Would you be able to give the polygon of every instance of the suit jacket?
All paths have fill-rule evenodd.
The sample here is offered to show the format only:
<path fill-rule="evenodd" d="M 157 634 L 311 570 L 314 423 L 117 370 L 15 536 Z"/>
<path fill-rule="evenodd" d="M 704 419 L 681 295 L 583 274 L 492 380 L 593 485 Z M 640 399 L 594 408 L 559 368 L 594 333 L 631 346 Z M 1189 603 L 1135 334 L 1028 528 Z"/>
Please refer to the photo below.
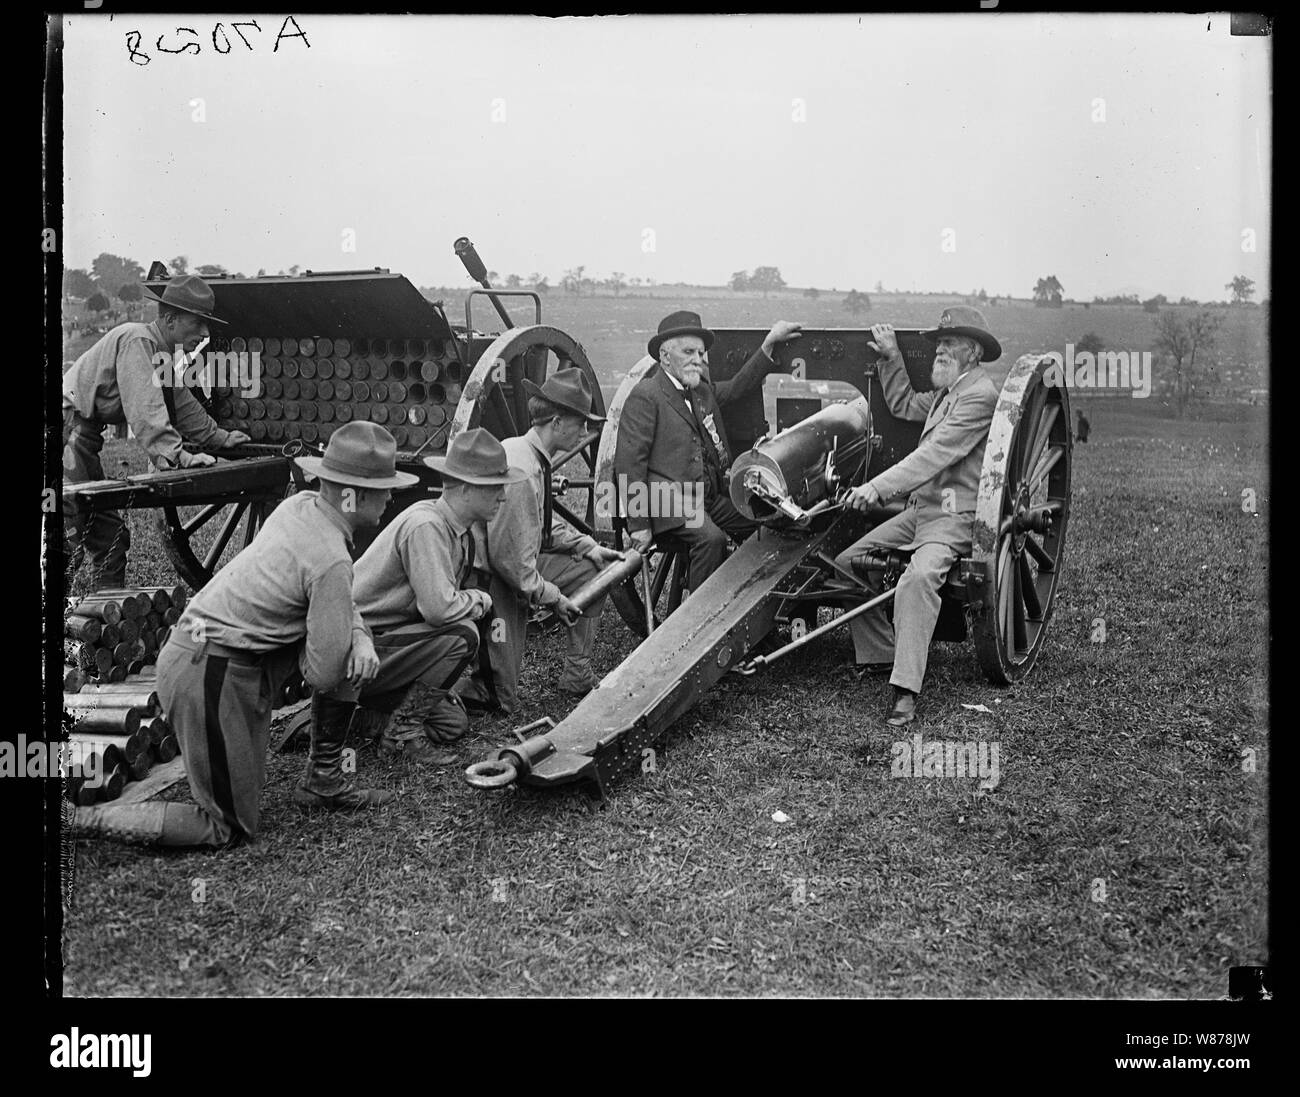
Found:
<path fill-rule="evenodd" d="M 964 551 L 969 544 L 986 442 L 999 393 L 982 366 L 976 366 L 963 375 L 947 390 L 918 393 L 910 386 L 901 355 L 881 362 L 879 372 L 884 396 L 894 416 L 926 424 L 914 452 L 870 480 L 884 501 L 909 493 L 909 507 L 916 509 L 916 531 L 912 543 L 900 547 L 911 550 L 928 541 L 952 545 Z"/>
<path fill-rule="evenodd" d="M 650 528 L 655 535 L 684 525 L 688 515 L 722 492 L 732 457 L 720 411 L 760 386 L 766 375 L 779 367 L 760 348 L 730 380 L 713 385 L 706 366 L 699 386 L 691 392 L 696 414 L 692 415 L 681 392 L 658 364 L 629 393 L 621 409 L 614 466 L 624 513 L 629 530 Z M 637 505 L 638 492 L 642 500 L 655 501 L 654 505 Z"/>

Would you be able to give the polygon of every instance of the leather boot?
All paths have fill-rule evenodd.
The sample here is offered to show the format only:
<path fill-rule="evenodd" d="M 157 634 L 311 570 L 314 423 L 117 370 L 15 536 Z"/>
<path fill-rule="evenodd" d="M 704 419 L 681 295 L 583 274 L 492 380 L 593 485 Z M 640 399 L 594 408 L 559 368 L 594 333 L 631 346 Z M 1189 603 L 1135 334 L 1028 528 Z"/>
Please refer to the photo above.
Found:
<path fill-rule="evenodd" d="M 389 726 L 392 717 L 392 713 L 369 708 L 359 704 L 353 715 L 348 734 L 356 735 L 367 740 L 378 740 Z"/>
<path fill-rule="evenodd" d="M 100 805 L 75 807 L 70 829 L 73 838 L 103 838 L 139 845 L 180 848 L 220 848 L 229 843 L 218 832 L 211 819 L 197 806 L 152 800 L 135 803 L 112 802 Z"/>
<path fill-rule="evenodd" d="M 73 838 L 103 838 L 138 845 L 160 845 L 164 827 L 166 803 L 159 801 L 145 801 L 137 803 L 112 803 L 76 807 L 71 832 Z"/>
<path fill-rule="evenodd" d="M 434 742 L 446 744 L 454 742 L 462 738 L 469 730 L 469 717 L 462 699 L 448 690 L 432 690 L 428 692 L 428 707 L 422 721 L 427 734 Z"/>
<path fill-rule="evenodd" d="M 353 702 L 342 702 L 316 692 L 311 699 L 312 723 L 310 752 L 303 781 L 292 793 L 294 802 L 307 809 L 354 810 L 385 804 L 395 798 L 391 792 L 358 787 L 342 771 L 342 752 L 355 706 Z"/>
<path fill-rule="evenodd" d="M 437 745 L 453 742 L 463 737 L 469 728 L 469 717 L 459 696 L 444 689 L 436 689 L 417 681 L 403 705 L 379 739 L 379 754 L 385 758 L 403 757 L 408 760 L 431 765 L 448 765 L 458 761 L 458 755 L 437 749 Z"/>

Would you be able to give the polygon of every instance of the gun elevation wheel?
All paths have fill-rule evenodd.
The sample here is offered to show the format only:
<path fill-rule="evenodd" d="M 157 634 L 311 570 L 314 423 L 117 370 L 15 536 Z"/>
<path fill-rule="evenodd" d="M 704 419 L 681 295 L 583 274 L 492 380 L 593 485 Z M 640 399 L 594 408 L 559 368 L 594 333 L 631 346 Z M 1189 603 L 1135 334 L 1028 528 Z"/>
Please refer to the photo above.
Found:
<path fill-rule="evenodd" d="M 1068 389 L 1050 381 L 1051 357 L 1027 354 L 1019 359 L 1004 382 L 988 438 L 977 501 L 972 558 L 985 569 L 984 597 L 970 619 L 977 657 L 988 681 L 1005 686 L 1029 673 L 1041 651 L 1060 575 L 1070 503 L 1072 441 Z"/>
<path fill-rule="evenodd" d="M 484 351 L 465 382 L 448 436 L 448 442 L 462 431 L 484 426 L 499 440 L 523 435 L 529 429 L 528 394 L 521 383 L 524 377 L 541 386 L 550 375 L 562 368 L 577 367 L 586 374 L 593 396 L 593 413 L 604 416 L 605 411 L 602 390 L 583 347 L 563 331 L 544 325 L 534 325 L 505 331 Z M 583 532 L 592 534 L 597 524 L 595 478 L 598 438 L 594 436 L 565 462 L 556 462 L 553 473 L 567 477 L 571 489 L 585 495 L 585 501 L 575 506 L 565 505 L 562 495 L 554 499 L 554 512 Z"/>

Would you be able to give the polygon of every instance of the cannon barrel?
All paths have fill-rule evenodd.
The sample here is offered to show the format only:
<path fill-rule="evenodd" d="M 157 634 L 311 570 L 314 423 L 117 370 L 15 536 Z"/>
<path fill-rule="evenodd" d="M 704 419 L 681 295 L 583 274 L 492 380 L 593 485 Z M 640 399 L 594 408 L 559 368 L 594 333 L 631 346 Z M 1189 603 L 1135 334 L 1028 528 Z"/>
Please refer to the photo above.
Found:
<path fill-rule="evenodd" d="M 468 237 L 460 237 L 455 240 L 453 245 L 455 253 L 461 260 L 471 278 L 487 290 L 492 288 L 487 276 L 488 270 Z M 509 329 L 513 327 L 513 321 L 497 296 L 493 294 L 491 300 L 499 316 Z"/>
<path fill-rule="evenodd" d="M 871 432 L 871 416 L 866 396 L 849 402 L 833 404 L 757 445 L 734 462 L 730 479 L 730 497 L 737 510 L 749 518 L 762 521 L 781 516 L 799 522 L 806 520 L 806 509 L 827 496 L 834 484 L 827 484 L 828 473 L 835 476 L 832 455 L 855 443 L 865 446 Z"/>
<path fill-rule="evenodd" d="M 642 555 L 634 549 L 626 549 L 625 558 L 606 567 L 581 587 L 571 596 L 571 600 L 584 612 L 611 589 L 639 571 L 642 566 Z"/>
<path fill-rule="evenodd" d="M 487 269 L 468 237 L 460 237 L 455 240 L 454 245 L 455 254 L 459 257 L 471 278 L 488 288 Z"/>

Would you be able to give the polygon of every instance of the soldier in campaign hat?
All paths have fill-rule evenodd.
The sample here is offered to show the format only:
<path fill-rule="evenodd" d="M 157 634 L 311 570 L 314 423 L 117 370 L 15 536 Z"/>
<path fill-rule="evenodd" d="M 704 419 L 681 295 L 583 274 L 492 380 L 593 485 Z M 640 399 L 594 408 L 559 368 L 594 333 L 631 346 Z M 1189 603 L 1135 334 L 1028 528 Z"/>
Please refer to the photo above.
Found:
<path fill-rule="evenodd" d="M 597 684 L 590 660 L 597 625 L 605 600 L 602 596 L 581 612 L 568 596 L 622 555 L 577 530 L 553 513 L 551 460 L 576 448 L 593 425 L 605 420 L 593 411 L 593 395 L 586 374 L 576 366 L 558 370 L 540 386 L 524 378 L 531 427 L 523 436 L 506 439 L 503 444 L 509 463 L 524 470 L 527 478 L 507 488 L 503 505 L 485 527 L 486 557 L 491 570 L 490 590 L 494 617 L 502 626 L 483 637 L 488 657 L 473 676 L 464 678 L 457 689 L 468 708 L 514 712 L 518 704 L 517 685 L 525 654 L 527 625 L 531 609 L 541 607 L 554 611 L 567 627 L 567 649 L 558 684 L 563 692 L 581 696 Z"/>
<path fill-rule="evenodd" d="M 177 735 L 195 805 L 154 801 L 76 809 L 79 832 L 169 846 L 222 846 L 257 836 L 272 699 L 296 669 L 313 688 L 311 743 L 305 776 L 293 792 L 294 801 L 306 809 L 354 810 L 386 803 L 392 794 L 356 786 L 342 769 L 342 753 L 353 706 L 336 700 L 330 693 L 343 685 L 360 693 L 379 673 L 383 661 L 353 599 L 353 568 L 348 548 L 355 532 L 378 525 L 394 490 L 417 482 L 416 475 L 395 470 L 396 440 L 381 425 L 355 420 L 334 431 L 322 457 L 295 458 L 306 474 L 320 480 L 320 491 L 301 491 L 277 505 L 255 539 L 190 600 L 158 657 L 158 697 Z"/>
<path fill-rule="evenodd" d="M 192 393 L 156 367 L 157 355 L 173 356 L 178 348 L 191 355 L 209 335 L 209 325 L 225 323 L 214 312 L 214 292 L 200 277 L 184 276 L 171 279 L 160 296 L 147 289 L 143 292 L 158 303 L 158 318 L 149 324 L 132 322 L 115 326 L 76 360 L 63 377 L 63 472 L 66 485 L 105 478 L 99 456 L 106 424 L 127 424 L 156 467 L 162 469 L 211 465 L 216 459 L 209 453 L 190 453 L 182 447 L 185 440 L 215 450 L 250 441 L 246 433 L 219 428 Z M 69 499 L 64 519 L 71 571 L 75 571 L 88 554 L 96 571 L 94 587 L 123 587 L 130 534 L 117 511 L 88 512 L 85 507 Z"/>
<path fill-rule="evenodd" d="M 521 482 L 526 474 L 509 462 L 505 448 L 485 428 L 476 428 L 455 435 L 444 457 L 426 457 L 423 462 L 442 476 L 442 496 L 412 504 L 384 529 L 356 563 L 355 597 L 362 617 L 374 635 L 381 662 L 377 678 L 362 690 L 336 690 L 336 698 L 358 700 L 357 728 L 379 742 L 380 755 L 425 764 L 451 764 L 458 756 L 443 748 L 464 736 L 470 724 L 464 705 L 452 689 L 479 652 L 479 624 L 494 608 L 489 592 L 479 588 L 478 568 L 487 567 L 475 543 L 502 503 L 510 486 Z"/>

